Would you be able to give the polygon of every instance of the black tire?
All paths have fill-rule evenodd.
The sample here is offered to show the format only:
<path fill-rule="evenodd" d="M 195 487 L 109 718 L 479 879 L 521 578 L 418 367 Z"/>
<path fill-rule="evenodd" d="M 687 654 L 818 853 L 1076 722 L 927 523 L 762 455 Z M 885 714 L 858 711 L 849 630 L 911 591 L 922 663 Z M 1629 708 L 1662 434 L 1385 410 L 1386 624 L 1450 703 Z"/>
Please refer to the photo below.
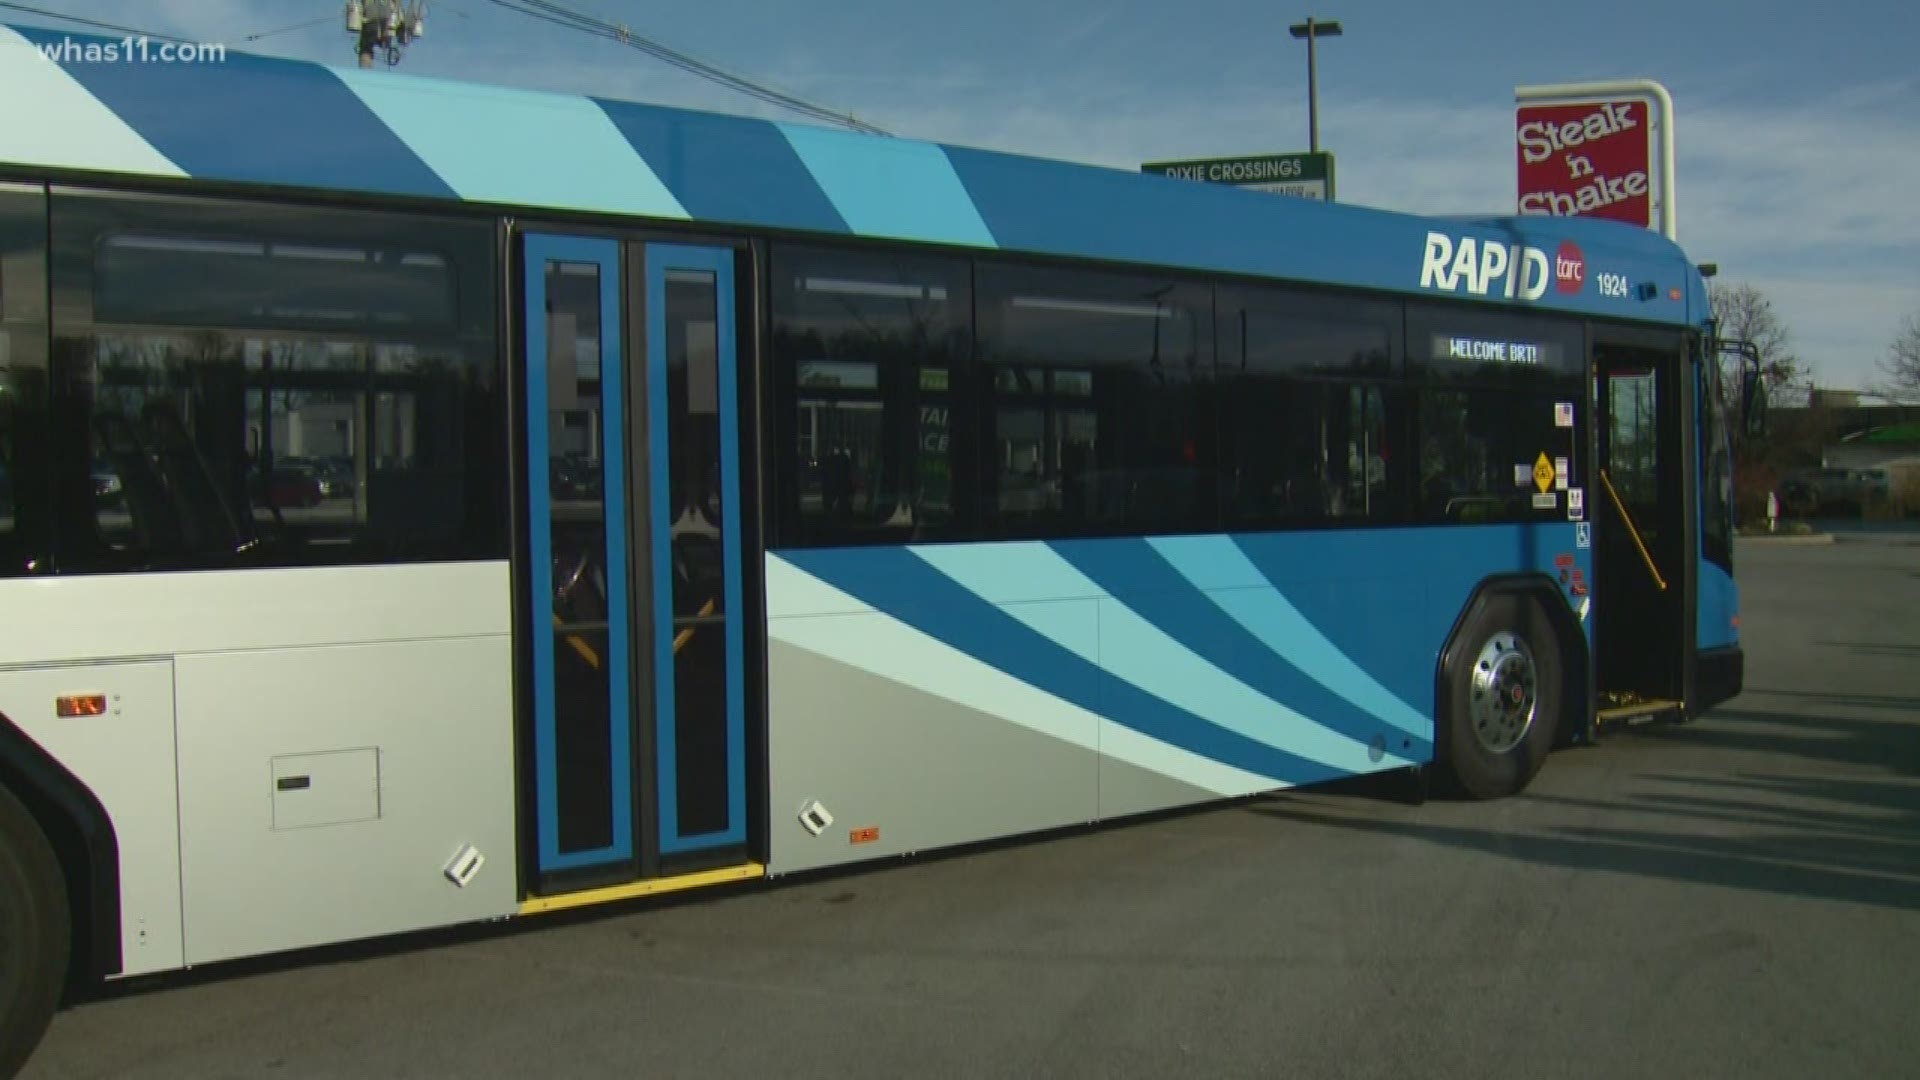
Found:
<path fill-rule="evenodd" d="M 1487 596 L 1460 627 L 1447 657 L 1440 735 L 1441 758 L 1453 787 L 1473 799 L 1497 799 L 1522 791 L 1541 768 L 1556 739 L 1563 708 L 1566 665 L 1558 635 L 1540 603 L 1523 595 L 1507 593 Z"/>
<path fill-rule="evenodd" d="M 0 1078 L 17 1074 L 42 1037 L 59 1002 L 67 974 L 71 931 L 64 876 L 51 846 L 25 807 L 8 791 L 0 787 Z"/>

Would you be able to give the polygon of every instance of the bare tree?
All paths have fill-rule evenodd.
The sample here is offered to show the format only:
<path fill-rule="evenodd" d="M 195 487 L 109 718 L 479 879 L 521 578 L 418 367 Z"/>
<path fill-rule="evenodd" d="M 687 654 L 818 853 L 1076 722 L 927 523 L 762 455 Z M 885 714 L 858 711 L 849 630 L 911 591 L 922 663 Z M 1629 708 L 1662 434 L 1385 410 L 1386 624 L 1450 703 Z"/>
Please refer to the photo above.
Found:
<path fill-rule="evenodd" d="M 1767 394 L 1805 378 L 1809 372 L 1790 348 L 1790 334 L 1765 293 L 1753 284 L 1709 282 L 1709 297 L 1720 339 L 1751 342 L 1756 349 L 1763 389 Z M 1725 415 L 1733 419 L 1730 432 L 1736 459 L 1750 472 L 1761 457 L 1796 456 L 1793 449 L 1806 440 L 1792 437 L 1778 426 L 1761 442 L 1752 441 L 1740 419 L 1743 415 L 1743 373 L 1738 360 L 1724 355 L 1721 383 Z M 1817 440 L 1819 434 L 1809 431 L 1796 434 Z"/>
<path fill-rule="evenodd" d="M 1801 363 L 1790 347 L 1790 334 L 1764 292 L 1751 284 L 1721 284 L 1717 281 L 1709 284 L 1709 298 L 1721 339 L 1751 341 L 1757 348 L 1762 372 L 1770 388 L 1786 385 L 1806 374 Z M 1737 387 L 1738 379 L 1729 380 Z"/>
<path fill-rule="evenodd" d="M 1888 355 L 1880 365 L 1891 383 L 1887 388 L 1889 395 L 1898 398 L 1908 398 L 1920 393 L 1920 312 L 1908 316 L 1890 345 Z"/>

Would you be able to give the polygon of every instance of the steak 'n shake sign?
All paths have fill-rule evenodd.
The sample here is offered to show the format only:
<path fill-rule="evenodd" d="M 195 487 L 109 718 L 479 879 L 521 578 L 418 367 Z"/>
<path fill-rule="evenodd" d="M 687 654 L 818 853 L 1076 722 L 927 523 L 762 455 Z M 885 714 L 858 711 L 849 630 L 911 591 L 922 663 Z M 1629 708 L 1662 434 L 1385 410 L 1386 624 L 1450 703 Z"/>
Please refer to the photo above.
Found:
<path fill-rule="evenodd" d="M 1518 209 L 1523 214 L 1602 217 L 1655 228 L 1653 125 L 1650 106 L 1642 99 L 1622 99 L 1575 103 L 1527 103 L 1517 107 Z"/>

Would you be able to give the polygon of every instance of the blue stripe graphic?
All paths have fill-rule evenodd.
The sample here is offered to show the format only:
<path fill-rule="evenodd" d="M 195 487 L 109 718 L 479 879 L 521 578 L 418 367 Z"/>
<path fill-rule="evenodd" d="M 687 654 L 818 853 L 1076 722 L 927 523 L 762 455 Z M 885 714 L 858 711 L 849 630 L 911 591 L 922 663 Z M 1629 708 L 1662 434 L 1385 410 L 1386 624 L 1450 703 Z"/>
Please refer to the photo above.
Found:
<path fill-rule="evenodd" d="M 1413 735 L 1423 749 L 1430 740 L 1432 724 L 1389 696 L 1393 719 L 1374 713 L 1370 705 L 1327 684 L 1308 665 L 1344 663 L 1364 679 L 1364 675 L 1333 648 L 1299 658 L 1254 634 L 1251 628 L 1231 615 L 1221 594 L 1201 593 L 1145 540 L 1067 545 L 1062 553 L 1078 568 L 1139 614 L 1225 672 L 1273 700 L 1290 707 L 1315 724 L 1364 744 L 1378 736 Z M 1272 587 L 1234 591 L 1234 603 L 1270 601 L 1292 611 Z M 1397 756 L 1408 756 L 1400 738 L 1389 738 L 1389 748 Z"/>
<path fill-rule="evenodd" d="M 1381 732 L 1371 725 L 1363 737 L 1353 738 L 1330 729 L 1221 669 L 1206 656 L 1197 625 L 1158 624 L 1128 603 L 1115 598 L 1051 545 L 1020 544 L 1011 546 L 935 546 L 914 548 L 914 553 L 981 598 L 1003 589 L 1008 573 L 1034 581 L 1051 579 L 1061 593 L 1091 592 L 1099 597 L 1097 651 L 1079 654 L 1116 678 L 1225 730 L 1349 772 L 1366 772 L 1377 766 L 1365 742 Z M 1136 550 L 1184 593 L 1193 592 L 1169 572 L 1136 539 L 1062 543 L 1082 557 L 1098 559 L 1101 554 Z M 1047 633 L 1030 618 L 1042 605 L 1013 603 L 1001 610 L 1037 631 Z M 1233 630 L 1232 624 L 1208 606 L 1201 610 L 1218 625 Z M 1266 656 L 1256 643 L 1248 643 L 1250 651 Z"/>
<path fill-rule="evenodd" d="M 1433 721 L 1393 694 L 1325 637 L 1275 586 L 1228 590 L 1204 593 L 1206 600 L 1230 617 L 1245 633 L 1288 662 L 1289 666 L 1368 714 L 1427 743 L 1432 739 Z M 1149 539 L 1146 543 L 1171 567 L 1193 584 L 1223 575 L 1258 578 L 1259 572 L 1230 536 Z"/>
<path fill-rule="evenodd" d="M 601 99 L 594 100 L 690 215 L 698 219 L 835 233 L 851 231 L 782 132 L 770 121 L 682 111 Z"/>
<path fill-rule="evenodd" d="M 1235 734 L 1117 679 L 954 582 L 905 548 L 782 551 L 788 562 L 927 635 L 1046 692 L 1161 742 L 1287 784 L 1305 784 L 1350 774 Z"/>
<path fill-rule="evenodd" d="M 326 67 L 232 52 L 219 63 L 63 62 L 62 68 L 188 175 L 198 178 L 447 197 L 456 193 Z M 39 45 L 57 47 L 67 40 L 119 45 L 119 41 L 20 26 L 18 33 Z"/>

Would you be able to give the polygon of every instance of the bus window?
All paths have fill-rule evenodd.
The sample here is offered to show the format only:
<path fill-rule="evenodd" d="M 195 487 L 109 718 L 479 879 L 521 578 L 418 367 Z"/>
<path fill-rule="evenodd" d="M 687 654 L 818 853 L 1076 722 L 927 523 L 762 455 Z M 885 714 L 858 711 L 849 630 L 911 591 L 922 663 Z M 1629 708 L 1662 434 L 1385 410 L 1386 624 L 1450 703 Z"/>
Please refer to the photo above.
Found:
<path fill-rule="evenodd" d="M 1631 507 L 1651 508 L 1659 502 L 1661 471 L 1658 418 L 1658 381 L 1656 373 L 1650 368 L 1644 371 L 1613 371 L 1606 383 L 1609 398 L 1607 443 L 1609 447 L 1609 476 L 1620 497 Z"/>
<path fill-rule="evenodd" d="M 908 541 L 948 536 L 954 520 L 956 474 L 952 416 L 956 369 L 970 355 L 971 289 L 965 261 L 905 255 L 879 255 L 777 245 L 772 258 L 773 358 L 778 388 L 789 403 L 778 415 L 783 513 L 795 524 L 790 541 L 811 544 Z"/>
<path fill-rule="evenodd" d="M 504 557 L 507 487 L 502 432 L 505 423 L 494 324 L 492 230 L 486 225 L 397 214 L 306 209 L 245 203 L 60 194 L 53 202 L 56 357 L 68 437 L 56 450 L 63 570 L 269 566 Z"/>
<path fill-rule="evenodd" d="M 1570 491 L 1585 486 L 1585 467 L 1580 454 L 1585 387 L 1585 347 L 1581 331 L 1562 322 L 1528 316 L 1413 305 L 1408 310 L 1408 357 L 1418 398 L 1418 516 L 1424 521 L 1465 523 L 1526 520 L 1568 520 Z"/>
<path fill-rule="evenodd" d="M 979 336 L 989 408 L 983 415 L 982 498 L 997 522 L 987 530 L 996 537 L 1199 531 L 1215 528 L 1215 427 L 1209 411 L 1213 361 L 1210 289 L 1163 279 L 983 263 L 977 273 Z"/>
<path fill-rule="evenodd" d="M 1219 307 L 1222 428 L 1222 505 L 1229 528 L 1247 529 L 1300 523 L 1394 519 L 1404 512 L 1401 486 L 1389 471 L 1395 434 L 1404 429 L 1402 395 L 1386 381 L 1398 375 L 1399 304 L 1287 292 L 1248 290 L 1222 293 Z"/>
<path fill-rule="evenodd" d="M 1699 397 L 1704 424 L 1702 503 L 1702 551 L 1706 558 L 1731 573 L 1733 553 L 1733 496 L 1731 449 L 1726 421 L 1727 399 L 1718 357 L 1710 353 L 1699 363 L 1702 379 Z"/>
<path fill-rule="evenodd" d="M 45 419 L 45 197 L 38 189 L 0 187 L 0 578 L 30 573 L 43 566 L 45 513 L 43 452 Z"/>

